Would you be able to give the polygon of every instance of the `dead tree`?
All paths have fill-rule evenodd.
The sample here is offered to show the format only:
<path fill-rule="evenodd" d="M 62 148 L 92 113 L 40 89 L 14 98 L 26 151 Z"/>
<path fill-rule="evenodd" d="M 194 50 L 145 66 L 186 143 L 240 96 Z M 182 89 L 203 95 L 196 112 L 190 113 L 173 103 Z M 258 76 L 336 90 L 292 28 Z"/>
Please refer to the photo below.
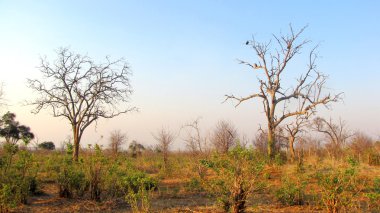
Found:
<path fill-rule="evenodd" d="M 219 153 L 223 153 L 224 154 L 226 153 L 236 144 L 237 134 L 236 128 L 230 123 L 226 121 L 223 120 L 218 122 L 214 131 L 211 137 L 211 142 L 214 147 Z"/>
<path fill-rule="evenodd" d="M 363 159 L 363 156 L 368 155 L 372 151 L 370 150 L 374 150 L 374 141 L 371 137 L 366 134 L 362 132 L 356 132 L 353 137 L 352 141 L 349 146 L 350 150 L 355 157 L 360 161 Z"/>
<path fill-rule="evenodd" d="M 167 169 L 168 167 L 168 158 L 171 144 L 172 144 L 175 138 L 175 137 L 174 133 L 173 133 L 168 130 L 164 128 L 163 128 L 155 135 L 153 135 L 153 136 L 158 143 L 158 149 L 162 152 L 164 164 L 164 168 Z"/>
<path fill-rule="evenodd" d="M 347 139 L 353 136 L 353 134 L 351 134 L 347 128 L 346 123 L 340 119 L 338 123 L 334 123 L 332 119 L 328 120 L 328 121 L 323 118 L 319 117 L 318 117 L 313 120 L 313 122 L 311 126 L 312 129 L 323 134 L 328 138 L 329 142 L 326 146 L 327 151 L 335 158 L 339 157 L 340 153 L 341 155 L 342 148 L 346 145 Z"/>
<path fill-rule="evenodd" d="M 287 132 L 288 146 L 290 154 L 291 160 L 293 162 L 295 158 L 294 144 L 297 138 L 298 138 L 298 134 L 301 133 L 308 124 L 308 116 L 306 116 L 298 115 L 300 116 L 296 116 L 295 120 L 291 123 L 286 125 L 284 129 Z"/>
<path fill-rule="evenodd" d="M 202 153 L 206 150 L 203 149 L 206 149 L 206 138 L 205 138 L 201 136 L 201 132 L 199 126 L 199 124 L 200 118 L 197 118 L 197 119 L 190 123 L 184 125 L 182 128 L 187 130 L 186 134 L 187 134 L 184 140 L 186 143 L 187 148 L 190 150 L 193 155 L 197 155 Z"/>
<path fill-rule="evenodd" d="M 120 150 L 122 145 L 126 143 L 127 139 L 127 135 L 122 133 L 120 130 L 116 130 L 112 132 L 111 133 L 109 140 L 109 147 L 111 150 L 113 154 L 113 155 L 117 155 Z"/>
<path fill-rule="evenodd" d="M 271 42 L 265 43 L 258 43 L 254 38 L 245 43 L 253 49 L 258 58 L 258 63 L 251 63 L 244 61 L 240 61 L 240 63 L 248 66 L 255 71 L 257 70 L 259 86 L 258 91 L 245 97 L 237 97 L 233 95 L 226 95 L 226 100 L 231 99 L 237 101 L 236 107 L 247 100 L 258 98 L 262 101 L 263 107 L 267 120 L 267 127 L 268 131 L 267 140 L 267 153 L 272 159 L 275 155 L 275 150 L 276 142 L 275 138 L 276 128 L 286 119 L 295 116 L 302 115 L 306 115 L 316 110 L 317 106 L 322 105 L 326 106 L 328 103 L 338 101 L 339 95 L 324 94 L 324 85 L 327 77 L 317 70 L 316 61 L 317 56 L 315 47 L 310 50 L 308 57 L 308 63 L 305 71 L 297 80 L 293 86 L 285 87 L 282 80 L 288 69 L 288 65 L 293 58 L 298 54 L 300 54 L 302 49 L 310 41 L 306 40 L 299 41 L 299 38 L 306 27 L 295 33 L 290 25 L 290 34 L 285 36 L 284 35 L 278 36 L 273 35 L 275 46 L 271 52 Z M 305 102 L 303 109 L 292 109 L 289 103 L 293 101 Z"/>
<path fill-rule="evenodd" d="M 74 144 L 73 160 L 78 160 L 80 142 L 83 134 L 87 127 L 100 118 L 111 118 L 137 109 L 133 107 L 126 107 L 132 92 L 129 77 L 131 73 L 124 58 L 113 61 L 107 56 L 104 63 L 97 64 L 89 57 L 76 54 L 65 48 L 57 50 L 58 58 L 51 63 L 46 58 L 41 58 L 39 69 L 43 76 L 43 80 L 35 79 L 28 79 L 28 86 L 40 96 L 27 104 L 36 106 L 32 113 L 38 113 L 43 109 L 50 109 L 54 117 L 63 117 L 69 121 L 72 129 Z"/>

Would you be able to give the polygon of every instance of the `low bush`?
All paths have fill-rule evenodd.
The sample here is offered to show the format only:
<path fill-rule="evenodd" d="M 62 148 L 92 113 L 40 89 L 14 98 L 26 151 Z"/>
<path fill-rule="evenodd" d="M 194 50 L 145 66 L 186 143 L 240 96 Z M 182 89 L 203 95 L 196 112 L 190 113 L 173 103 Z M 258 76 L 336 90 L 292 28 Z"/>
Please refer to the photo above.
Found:
<path fill-rule="evenodd" d="M 150 212 L 150 204 L 151 192 L 157 189 L 157 182 L 154 178 L 148 177 L 145 173 L 138 171 L 134 171 L 136 172 L 131 173 L 127 176 L 123 178 L 123 182 L 124 186 L 128 189 L 128 191 L 125 197 L 126 201 L 131 205 L 133 212 Z"/>
<path fill-rule="evenodd" d="M 324 171 L 318 171 L 317 174 L 318 184 L 322 191 L 322 201 L 326 207 L 328 212 L 332 212 L 334 213 L 339 212 L 342 208 L 347 210 L 353 207 L 353 199 L 357 197 L 364 187 L 364 182 L 365 180 L 358 177 L 357 166 L 356 162 L 349 162 L 352 164 L 346 168 L 329 168 Z"/>
<path fill-rule="evenodd" d="M 202 186 L 201 180 L 197 178 L 193 177 L 187 182 L 187 183 L 185 187 L 187 191 L 192 192 L 200 192 L 204 191 L 203 187 Z"/>
<path fill-rule="evenodd" d="M 209 160 L 201 160 L 202 165 L 208 168 L 213 172 L 203 178 L 203 181 L 205 190 L 217 198 L 218 202 L 225 211 L 229 211 L 231 210 L 236 213 L 245 211 L 247 198 L 262 187 L 263 182 L 261 180 L 264 161 L 252 150 L 246 149 L 238 145 L 237 146 L 224 155 L 220 154 L 216 154 Z"/>
<path fill-rule="evenodd" d="M 282 184 L 279 189 L 276 190 L 275 195 L 278 200 L 284 205 L 302 205 L 304 204 L 305 196 L 305 188 L 307 184 L 307 180 L 301 180 L 301 178 L 292 179 L 288 177 L 287 177 L 282 180 Z"/>
<path fill-rule="evenodd" d="M 89 184 L 87 180 L 86 179 L 85 174 L 83 171 L 83 166 L 81 162 L 74 162 L 70 159 L 66 159 L 62 166 L 59 170 L 58 172 L 57 183 L 59 187 L 59 195 L 60 197 L 71 198 L 76 194 L 78 196 L 83 196 L 86 190 L 87 192 L 89 185 Z"/>
<path fill-rule="evenodd" d="M 33 155 L 25 150 L 19 150 L 17 144 L 6 143 L 3 147 L 4 154 L 0 158 L 0 212 L 6 212 L 13 208 L 22 203 L 26 204 L 29 196 L 37 191 L 37 182 L 36 178 L 38 170 L 38 165 L 35 165 L 34 162 Z"/>

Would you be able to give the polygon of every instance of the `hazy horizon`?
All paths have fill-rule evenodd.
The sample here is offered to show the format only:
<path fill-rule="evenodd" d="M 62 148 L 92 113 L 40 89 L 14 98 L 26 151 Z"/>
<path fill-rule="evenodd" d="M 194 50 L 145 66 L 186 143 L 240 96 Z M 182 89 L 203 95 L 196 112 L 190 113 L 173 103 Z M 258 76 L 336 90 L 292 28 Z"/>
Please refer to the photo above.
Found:
<path fill-rule="evenodd" d="M 257 74 L 245 66 L 239 64 L 237 58 L 254 63 L 256 58 L 252 50 L 244 44 L 254 36 L 259 41 L 270 41 L 272 34 L 287 33 L 290 22 L 296 30 L 308 25 L 302 38 L 313 41 L 301 54 L 306 54 L 315 45 L 319 45 L 318 69 L 329 76 L 327 85 L 333 93 L 344 92 L 344 101 L 332 104 L 332 110 L 319 108 L 321 117 L 345 120 L 352 131 L 362 131 L 378 140 L 380 136 L 380 128 L 376 120 L 380 117 L 380 106 L 379 83 L 380 71 L 377 65 L 380 54 L 379 2 L 329 1 L 293 1 L 284 5 L 274 1 L 239 1 L 235 2 L 219 1 L 112 1 L 101 2 L 85 1 L 51 1 L 47 2 L 25 1 L 0 1 L 0 55 L 1 77 L 7 106 L 0 108 L 2 114 L 8 111 L 14 112 L 21 123 L 29 126 L 40 142 L 53 141 L 58 147 L 71 133 L 68 121 L 62 118 L 53 118 L 49 109 L 35 115 L 30 113 L 32 107 L 23 105 L 25 100 L 30 100 L 35 96 L 26 86 L 26 78 L 39 78 L 39 57 L 46 56 L 50 61 L 56 58 L 55 50 L 61 47 L 69 47 L 72 51 L 92 57 L 96 62 L 102 62 L 106 56 L 126 59 L 132 70 L 131 82 L 134 92 L 131 98 L 131 105 L 138 107 L 141 111 L 119 116 L 109 120 L 101 119 L 85 132 L 81 145 L 100 143 L 106 145 L 110 131 L 117 130 L 127 133 L 129 141 L 136 140 L 146 145 L 154 144 L 153 134 L 164 126 L 178 133 L 182 125 L 201 117 L 201 130 L 206 135 L 220 119 L 231 121 L 240 134 L 252 139 L 257 131 L 259 124 L 266 125 L 261 103 L 258 99 L 246 102 L 235 108 L 235 104 L 229 101 L 223 103 L 225 94 L 248 95 L 258 89 Z M 295 77 L 305 72 L 306 61 L 301 56 L 292 63 L 285 83 L 291 85 Z M 184 142 L 180 136 L 174 144 L 175 149 L 185 149 Z"/>

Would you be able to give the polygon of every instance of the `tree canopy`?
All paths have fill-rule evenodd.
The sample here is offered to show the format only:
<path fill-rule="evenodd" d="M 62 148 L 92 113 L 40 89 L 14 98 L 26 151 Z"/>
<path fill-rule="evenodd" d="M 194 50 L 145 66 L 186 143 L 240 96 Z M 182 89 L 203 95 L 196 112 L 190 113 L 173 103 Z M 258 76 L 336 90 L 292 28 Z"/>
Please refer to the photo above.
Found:
<path fill-rule="evenodd" d="M 0 136 L 5 138 L 6 142 L 8 143 L 17 144 L 18 141 L 21 140 L 26 144 L 27 144 L 34 138 L 34 134 L 33 134 L 28 126 L 22 125 L 17 121 L 15 120 L 16 116 L 14 113 L 8 112 L 7 113 L 3 115 L 0 121 Z"/>
<path fill-rule="evenodd" d="M 129 67 L 123 58 L 116 60 L 112 60 L 107 56 L 104 63 L 96 63 L 92 58 L 75 53 L 66 48 L 62 48 L 57 51 L 57 58 L 51 62 L 46 58 L 41 58 L 39 69 L 43 77 L 44 81 L 40 79 L 28 79 L 28 87 L 39 94 L 37 98 L 29 102 L 29 104 L 35 106 L 33 112 L 38 113 L 43 109 L 48 109 L 52 111 L 54 117 L 65 117 L 70 123 L 73 131 L 74 147 L 73 158 L 78 160 L 79 144 L 85 129 L 100 118 L 111 118 L 137 109 L 134 107 L 130 107 L 126 104 L 130 101 L 130 96 L 132 93 L 129 77 L 131 73 Z"/>

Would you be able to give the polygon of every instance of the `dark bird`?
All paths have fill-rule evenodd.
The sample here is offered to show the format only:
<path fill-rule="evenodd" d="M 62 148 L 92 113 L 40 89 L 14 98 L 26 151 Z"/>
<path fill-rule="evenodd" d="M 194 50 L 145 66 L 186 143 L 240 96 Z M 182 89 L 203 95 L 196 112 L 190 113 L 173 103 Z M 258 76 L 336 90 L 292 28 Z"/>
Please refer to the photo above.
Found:
<path fill-rule="evenodd" d="M 244 44 L 248 45 L 249 43 L 249 41 L 245 41 L 247 42 Z"/>

